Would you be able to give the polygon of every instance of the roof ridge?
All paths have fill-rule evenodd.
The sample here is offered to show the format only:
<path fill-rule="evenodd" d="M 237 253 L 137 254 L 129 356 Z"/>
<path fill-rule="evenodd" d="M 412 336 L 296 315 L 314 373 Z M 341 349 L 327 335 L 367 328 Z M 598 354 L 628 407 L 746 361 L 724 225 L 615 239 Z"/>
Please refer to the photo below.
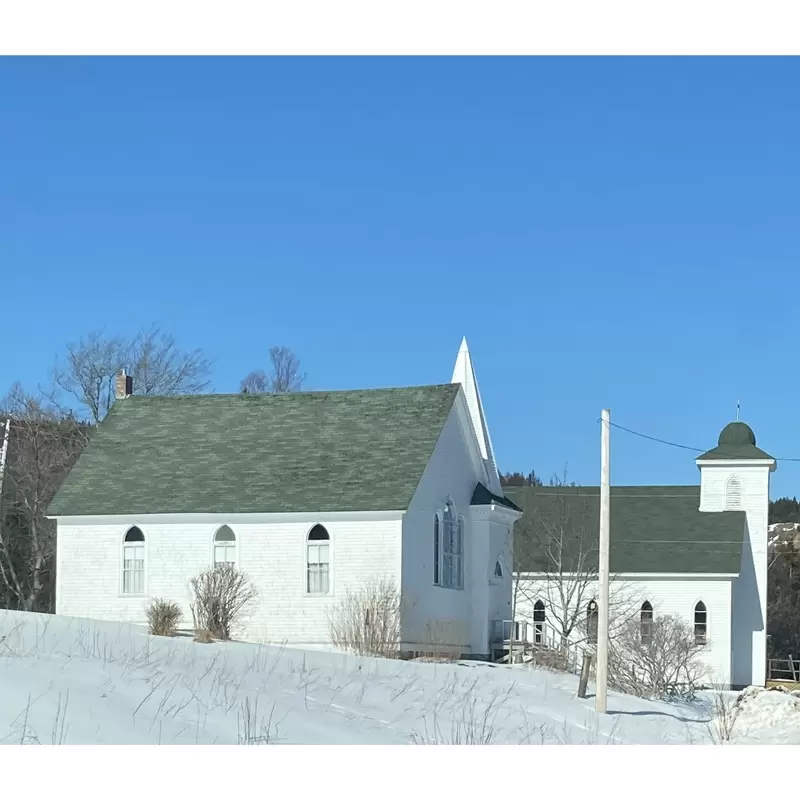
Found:
<path fill-rule="evenodd" d="M 339 395 L 346 394 L 408 391 L 426 389 L 447 389 L 456 392 L 459 387 L 450 383 L 441 383 L 437 384 L 425 384 L 405 386 L 393 386 L 341 389 L 320 389 L 285 392 L 216 392 L 177 394 L 131 394 L 121 402 L 149 400 L 213 399 L 254 398 L 267 398 L 291 396 Z"/>

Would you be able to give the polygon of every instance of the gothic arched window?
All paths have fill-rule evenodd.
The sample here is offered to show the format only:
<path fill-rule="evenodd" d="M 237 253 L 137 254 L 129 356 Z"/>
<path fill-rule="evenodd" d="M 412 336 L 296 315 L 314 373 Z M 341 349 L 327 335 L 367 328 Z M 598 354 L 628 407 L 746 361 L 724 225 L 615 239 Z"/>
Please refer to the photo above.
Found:
<path fill-rule="evenodd" d="M 645 601 L 641 606 L 640 615 L 640 627 L 641 643 L 647 647 L 652 643 L 653 629 L 653 608 L 649 601 Z"/>
<path fill-rule="evenodd" d="M 125 533 L 123 544 L 123 558 L 122 593 L 128 595 L 144 595 L 145 575 L 145 536 L 139 527 L 133 526 Z"/>
<path fill-rule="evenodd" d="M 597 644 L 598 632 L 598 607 L 596 601 L 592 600 L 588 605 L 587 610 L 587 638 L 589 644 Z"/>
<path fill-rule="evenodd" d="M 434 525 L 434 538 L 436 543 L 438 532 L 441 546 L 435 549 L 434 564 L 441 549 L 440 564 L 440 571 L 435 569 L 435 578 L 440 577 L 439 585 L 447 588 L 460 589 L 464 588 L 464 554 L 465 522 L 464 517 L 458 515 L 452 500 L 448 499 L 444 507 L 440 529 L 437 516 Z"/>
<path fill-rule="evenodd" d="M 708 624 L 708 618 L 706 606 L 702 601 L 698 601 L 694 609 L 694 633 L 695 643 L 699 645 L 705 645 L 707 642 Z"/>
<path fill-rule="evenodd" d="M 236 563 L 236 537 L 230 526 L 224 525 L 215 532 L 214 540 L 213 557 L 215 567 L 218 566 L 229 565 L 234 566 Z"/>
<path fill-rule="evenodd" d="M 307 593 L 312 594 L 328 594 L 330 586 L 330 537 L 327 530 L 321 525 L 317 524 L 310 531 L 307 538 Z"/>
<path fill-rule="evenodd" d="M 540 600 L 537 600 L 534 605 L 533 613 L 534 631 L 534 644 L 540 645 L 544 643 L 545 633 L 546 610 L 544 602 Z"/>

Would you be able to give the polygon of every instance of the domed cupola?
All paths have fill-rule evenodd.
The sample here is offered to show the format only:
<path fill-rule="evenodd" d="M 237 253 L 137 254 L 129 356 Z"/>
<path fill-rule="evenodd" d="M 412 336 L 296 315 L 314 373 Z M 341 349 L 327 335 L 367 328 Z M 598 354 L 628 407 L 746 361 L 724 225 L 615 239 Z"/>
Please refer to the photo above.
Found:
<path fill-rule="evenodd" d="M 697 458 L 697 462 L 709 460 L 763 460 L 774 461 L 774 457 L 757 447 L 755 434 L 750 426 L 743 422 L 735 421 L 726 425 L 719 434 L 717 446 Z"/>
<path fill-rule="evenodd" d="M 756 439 L 753 430 L 745 423 L 739 421 L 732 422 L 725 426 L 721 432 L 718 439 L 718 445 L 728 447 L 736 448 L 756 445 Z"/>

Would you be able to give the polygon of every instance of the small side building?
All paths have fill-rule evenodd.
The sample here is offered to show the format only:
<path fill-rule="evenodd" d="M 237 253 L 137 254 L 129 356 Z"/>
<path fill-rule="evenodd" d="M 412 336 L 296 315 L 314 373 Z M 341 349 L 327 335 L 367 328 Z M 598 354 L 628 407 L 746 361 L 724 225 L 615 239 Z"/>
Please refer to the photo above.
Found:
<path fill-rule="evenodd" d="M 612 575 L 611 615 L 635 613 L 646 636 L 649 621 L 662 614 L 678 616 L 692 627 L 709 673 L 709 682 L 738 686 L 766 684 L 766 621 L 769 482 L 776 460 L 758 447 L 751 427 L 735 421 L 724 428 L 715 447 L 695 460 L 700 472 L 699 486 L 611 486 L 610 568 Z M 523 510 L 523 517 L 516 523 L 514 540 L 516 600 L 516 619 L 527 625 L 533 637 L 559 639 L 567 629 L 572 642 L 591 640 L 596 611 L 599 487 L 506 487 L 506 494 Z"/>

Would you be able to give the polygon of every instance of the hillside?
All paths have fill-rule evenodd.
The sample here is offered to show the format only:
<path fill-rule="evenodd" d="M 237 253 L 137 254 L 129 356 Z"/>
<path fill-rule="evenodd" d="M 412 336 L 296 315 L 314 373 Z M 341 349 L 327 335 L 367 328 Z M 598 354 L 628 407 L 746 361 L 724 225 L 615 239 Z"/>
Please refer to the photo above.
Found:
<path fill-rule="evenodd" d="M 14 612 L 0 612 L 0 740 L 6 743 L 76 744 L 203 743 L 405 744 L 410 743 L 698 743 L 711 741 L 708 705 L 673 705 L 611 694 L 608 716 L 596 716 L 592 699 L 576 699 L 576 677 L 538 670 L 475 663 L 439 664 L 362 658 L 333 652 L 311 651 L 236 643 L 201 645 L 184 638 L 170 639 L 150 637 L 132 626 Z M 755 721 L 746 738 L 800 741 L 800 730 L 791 719 L 780 728 Z"/>

